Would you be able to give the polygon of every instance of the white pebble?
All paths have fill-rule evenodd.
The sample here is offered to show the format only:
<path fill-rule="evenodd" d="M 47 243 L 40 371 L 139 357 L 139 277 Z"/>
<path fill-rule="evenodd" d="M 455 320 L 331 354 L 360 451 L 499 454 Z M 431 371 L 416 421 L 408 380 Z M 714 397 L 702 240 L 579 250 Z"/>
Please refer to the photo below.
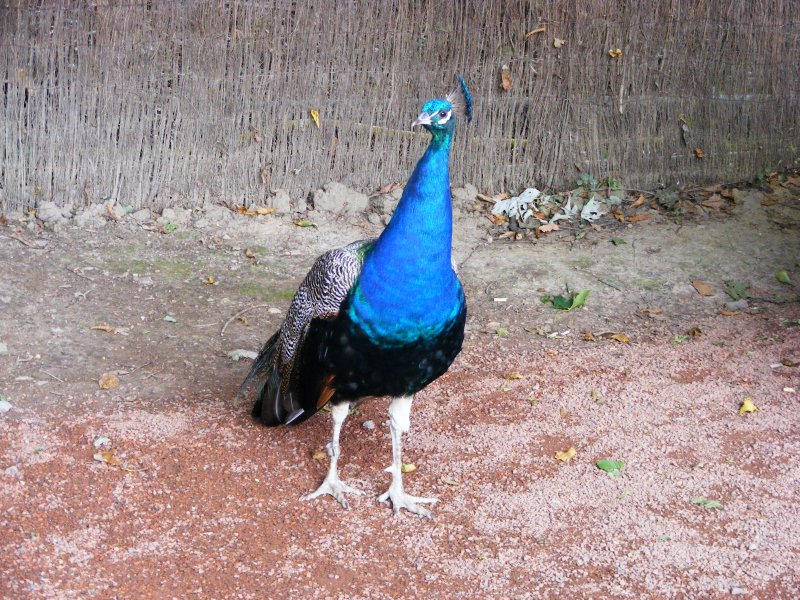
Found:
<path fill-rule="evenodd" d="M 5 413 L 11 410 L 12 406 L 11 403 L 6 400 L 0 400 L 0 414 Z"/>
<path fill-rule="evenodd" d="M 366 429 L 371 430 L 375 429 L 375 424 L 372 420 L 368 420 L 363 423 L 363 427 Z"/>

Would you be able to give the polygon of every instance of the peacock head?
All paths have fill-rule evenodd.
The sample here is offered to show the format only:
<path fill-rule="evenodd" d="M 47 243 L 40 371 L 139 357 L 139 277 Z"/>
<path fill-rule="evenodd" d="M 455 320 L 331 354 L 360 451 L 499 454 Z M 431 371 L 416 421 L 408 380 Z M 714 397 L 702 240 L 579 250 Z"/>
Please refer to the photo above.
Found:
<path fill-rule="evenodd" d="M 412 128 L 418 125 L 422 126 L 432 133 L 437 133 L 452 132 L 455 123 L 454 114 L 454 108 L 451 102 L 445 99 L 431 99 L 422 107 L 422 111 L 412 124 Z"/>
<path fill-rule="evenodd" d="M 463 112 L 468 123 L 472 119 L 472 97 L 462 77 L 457 76 L 458 91 L 454 91 L 444 99 L 431 99 L 422 107 L 422 111 L 412 124 L 412 128 L 417 125 L 423 126 L 436 137 L 446 134 L 452 133 L 455 125 L 455 112 Z"/>

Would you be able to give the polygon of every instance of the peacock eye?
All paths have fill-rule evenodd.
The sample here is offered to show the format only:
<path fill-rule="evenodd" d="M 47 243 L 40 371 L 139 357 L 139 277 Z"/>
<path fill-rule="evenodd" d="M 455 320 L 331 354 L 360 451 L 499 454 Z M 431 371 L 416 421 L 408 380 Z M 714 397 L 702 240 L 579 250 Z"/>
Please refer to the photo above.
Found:
<path fill-rule="evenodd" d="M 447 112 L 446 110 L 442 110 L 439 112 L 439 116 L 442 118 L 446 117 L 447 116 Z"/>

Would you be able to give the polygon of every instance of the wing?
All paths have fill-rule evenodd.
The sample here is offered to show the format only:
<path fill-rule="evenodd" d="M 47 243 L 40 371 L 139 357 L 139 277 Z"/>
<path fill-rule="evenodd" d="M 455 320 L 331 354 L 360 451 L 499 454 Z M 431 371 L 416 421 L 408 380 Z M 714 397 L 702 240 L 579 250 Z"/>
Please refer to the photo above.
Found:
<path fill-rule="evenodd" d="M 326 252 L 317 259 L 298 289 L 288 309 L 286 318 L 280 328 L 264 346 L 240 389 L 239 395 L 251 388 L 257 388 L 257 400 L 252 414 L 268 425 L 287 424 L 300 421 L 314 413 L 311 407 L 303 407 L 297 392 L 297 359 L 311 323 L 313 319 L 334 320 L 338 314 L 339 308 L 359 274 L 365 254 L 375 240 L 360 240 L 344 247 Z"/>

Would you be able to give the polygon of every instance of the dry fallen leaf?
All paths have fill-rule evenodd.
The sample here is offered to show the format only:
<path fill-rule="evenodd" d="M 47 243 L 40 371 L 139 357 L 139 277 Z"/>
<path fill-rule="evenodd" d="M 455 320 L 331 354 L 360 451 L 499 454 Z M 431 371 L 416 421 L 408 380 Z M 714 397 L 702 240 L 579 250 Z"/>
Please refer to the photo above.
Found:
<path fill-rule="evenodd" d="M 613 213 L 613 216 L 620 222 L 625 224 L 626 218 L 623 212 L 619 209 L 615 209 Z"/>
<path fill-rule="evenodd" d="M 617 49 L 610 49 L 608 53 L 611 58 L 617 59 L 622 57 L 623 55 L 623 51 L 619 48 L 615 48 Z"/>
<path fill-rule="evenodd" d="M 659 315 L 663 313 L 663 309 L 662 309 L 658 307 L 655 307 L 651 308 L 644 308 L 639 311 L 641 313 L 649 315 Z"/>
<path fill-rule="evenodd" d="M 635 208 L 641 206 L 645 201 L 644 195 L 640 195 L 631 205 L 632 208 Z"/>
<path fill-rule="evenodd" d="M 274 208 L 260 207 L 253 209 L 248 209 L 243 206 L 239 206 L 236 211 L 241 214 L 247 216 L 257 216 L 273 214 L 277 210 Z"/>
<path fill-rule="evenodd" d="M 250 248 L 246 248 L 244 253 L 246 257 L 252 259 L 256 257 L 256 256 L 252 249 Z"/>
<path fill-rule="evenodd" d="M 726 317 L 738 316 L 742 314 L 742 312 L 741 311 L 731 310 L 725 309 L 723 308 L 719 310 L 719 314 Z"/>
<path fill-rule="evenodd" d="M 698 337 L 702 334 L 702 330 L 699 327 L 695 326 L 690 328 L 687 332 L 688 335 L 692 337 Z"/>
<path fill-rule="evenodd" d="M 510 69 L 508 65 L 502 65 L 500 72 L 500 87 L 505 91 L 510 91 L 512 88 L 512 80 L 511 73 Z"/>
<path fill-rule="evenodd" d="M 513 372 L 505 376 L 506 381 L 507 380 L 519 380 L 524 379 L 524 375 L 521 374 L 517 372 Z"/>
<path fill-rule="evenodd" d="M 547 233 L 555 231 L 559 231 L 560 229 L 559 225 L 555 223 L 546 224 L 542 225 L 537 230 L 541 233 Z"/>
<path fill-rule="evenodd" d="M 105 390 L 109 390 L 117 388 L 121 384 L 118 376 L 112 373 L 105 373 L 100 379 L 98 383 L 100 388 Z"/>
<path fill-rule="evenodd" d="M 547 27 L 543 26 L 532 30 L 526 33 L 524 37 L 527 39 L 533 35 L 546 32 L 546 28 Z"/>
<path fill-rule="evenodd" d="M 555 37 L 553 41 L 553 46 L 556 48 L 561 48 L 566 42 L 565 40 Z"/>
<path fill-rule="evenodd" d="M 319 111 L 316 109 L 311 109 L 310 108 L 309 113 L 317 128 L 319 128 L 320 124 L 319 115 Z"/>
<path fill-rule="evenodd" d="M 741 417 L 747 413 L 751 413 L 759 410 L 750 397 L 745 397 L 738 411 L 738 413 Z"/>
<path fill-rule="evenodd" d="M 590 332 L 585 332 L 583 335 L 583 340 L 593 342 L 597 341 L 597 340 L 593 332 L 589 331 Z"/>
<path fill-rule="evenodd" d="M 242 315 L 238 315 L 240 316 L 237 316 L 236 320 L 240 322 L 245 326 L 249 326 L 249 322 L 246 316 Z"/>
<path fill-rule="evenodd" d="M 461 484 L 457 481 L 452 479 L 446 479 L 442 481 L 449 486 L 458 486 Z"/>
<path fill-rule="evenodd" d="M 704 153 L 702 149 L 698 147 L 697 146 L 694 150 L 694 152 L 695 156 L 699 159 L 704 159 Z"/>
<path fill-rule="evenodd" d="M 121 461 L 116 457 L 116 450 L 109 450 L 111 451 L 98 452 L 93 455 L 94 460 L 99 462 L 103 462 L 111 466 L 115 466 L 116 467 L 121 465 Z"/>
<path fill-rule="evenodd" d="M 574 446 L 564 451 L 559 451 L 555 453 L 555 458 L 560 461 L 564 462 L 568 461 L 574 457 L 577 452 Z"/>
<path fill-rule="evenodd" d="M 715 193 L 701 203 L 703 207 L 714 209 L 720 209 L 724 206 L 724 202 L 722 198 L 719 193 Z"/>
<path fill-rule="evenodd" d="M 651 215 L 648 213 L 641 213 L 639 214 L 632 215 L 628 217 L 628 221 L 635 223 L 645 221 L 650 219 Z"/>
<path fill-rule="evenodd" d="M 693 279 L 691 282 L 692 285 L 700 295 L 705 296 L 715 296 L 716 292 L 713 287 L 709 284 L 701 280 L 697 279 Z"/>
<path fill-rule="evenodd" d="M 404 473 L 409 473 L 413 472 L 418 468 L 412 463 L 401 463 L 401 472 Z"/>
<path fill-rule="evenodd" d="M 206 285 L 213 285 L 217 282 L 214 276 L 208 275 L 202 282 Z"/>
<path fill-rule="evenodd" d="M 313 452 L 312 453 L 312 459 L 315 460 L 320 460 L 324 459 L 327 455 L 326 451 L 317 449 Z"/>
<path fill-rule="evenodd" d="M 105 323 L 101 323 L 103 324 L 96 325 L 91 327 L 90 329 L 112 333 L 115 331 L 115 328 Z"/>
<path fill-rule="evenodd" d="M 614 333 L 609 337 L 612 339 L 619 342 L 624 343 L 629 343 L 632 339 L 627 335 L 625 333 L 617 332 L 618 333 Z"/>

